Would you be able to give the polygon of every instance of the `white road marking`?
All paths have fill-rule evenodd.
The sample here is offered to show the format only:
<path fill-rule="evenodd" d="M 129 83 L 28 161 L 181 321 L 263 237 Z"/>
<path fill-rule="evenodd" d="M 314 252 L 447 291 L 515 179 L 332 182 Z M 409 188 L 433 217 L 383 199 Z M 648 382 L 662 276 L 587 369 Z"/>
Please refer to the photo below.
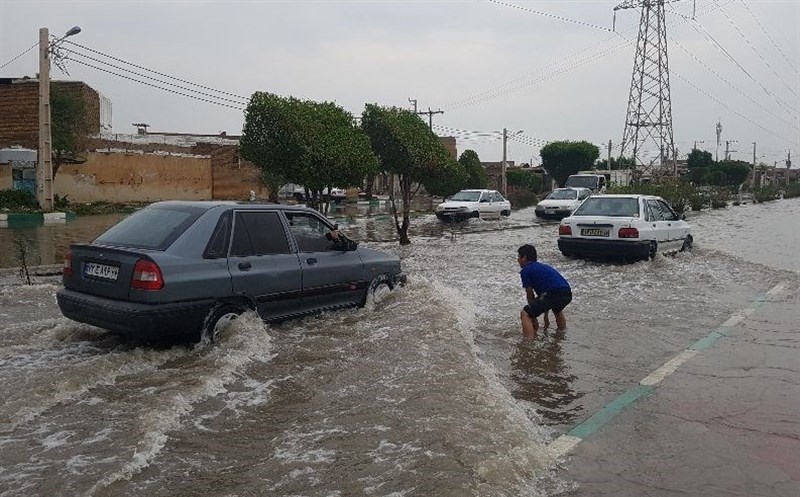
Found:
<path fill-rule="evenodd" d="M 681 365 L 699 353 L 695 350 L 685 350 L 667 362 L 640 381 L 640 384 L 647 386 L 653 386 L 661 382 L 664 378 L 672 373 Z"/>

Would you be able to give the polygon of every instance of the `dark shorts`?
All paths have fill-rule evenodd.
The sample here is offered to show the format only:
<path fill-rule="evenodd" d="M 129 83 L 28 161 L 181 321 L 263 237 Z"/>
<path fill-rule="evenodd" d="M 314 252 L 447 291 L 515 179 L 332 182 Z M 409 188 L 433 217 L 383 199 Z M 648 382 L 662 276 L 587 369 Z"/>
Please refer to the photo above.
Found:
<path fill-rule="evenodd" d="M 555 313 L 561 312 L 572 300 L 572 293 L 570 289 L 560 289 L 542 293 L 541 295 L 537 297 L 533 303 L 524 307 L 524 309 L 530 317 L 535 318 L 548 311 L 551 310 Z"/>

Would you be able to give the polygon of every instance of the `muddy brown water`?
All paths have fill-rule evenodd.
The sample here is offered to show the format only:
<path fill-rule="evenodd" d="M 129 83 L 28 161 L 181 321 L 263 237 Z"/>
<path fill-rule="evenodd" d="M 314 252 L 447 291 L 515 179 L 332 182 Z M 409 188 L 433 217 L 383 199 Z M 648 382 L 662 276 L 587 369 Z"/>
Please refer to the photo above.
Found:
<path fill-rule="evenodd" d="M 251 314 L 236 322 L 217 347 L 142 346 L 60 317 L 54 298 L 58 277 L 39 278 L 34 286 L 4 284 L 0 293 L 0 496 L 62 495 L 377 496 L 545 496 L 570 492 L 574 484 L 560 476 L 545 449 L 549 442 L 589 416 L 676 353 L 707 334 L 751 298 L 783 280 L 799 286 L 799 201 L 787 200 L 690 215 L 696 242 L 693 252 L 630 264 L 567 260 L 556 250 L 556 223 L 536 222 L 531 209 L 516 211 L 510 219 L 443 225 L 430 214 L 414 218 L 411 246 L 397 246 L 388 216 L 338 212 L 331 214 L 351 236 L 365 244 L 399 254 L 410 277 L 409 285 L 366 307 L 268 326 Z M 523 243 L 535 243 L 542 260 L 559 268 L 573 285 L 575 299 L 567 310 L 569 329 L 560 337 L 552 330 L 527 343 L 521 340 L 517 313 L 524 302 L 514 250 Z M 35 229 L 45 252 L 57 263 L 70 239 L 91 239 L 120 217 L 99 216 L 80 224 Z"/>

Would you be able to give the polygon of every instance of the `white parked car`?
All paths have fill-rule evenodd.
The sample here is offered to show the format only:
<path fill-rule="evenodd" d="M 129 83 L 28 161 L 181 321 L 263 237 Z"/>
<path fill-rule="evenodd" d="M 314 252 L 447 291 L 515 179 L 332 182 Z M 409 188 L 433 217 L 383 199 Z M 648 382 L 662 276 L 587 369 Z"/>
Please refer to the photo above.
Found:
<path fill-rule="evenodd" d="M 449 222 L 454 221 L 463 221 L 472 217 L 484 219 L 499 218 L 503 216 L 509 216 L 511 212 L 511 204 L 496 190 L 473 189 L 475 190 L 462 190 L 454 195 L 447 201 L 438 205 L 435 212 L 438 219 Z"/>
<path fill-rule="evenodd" d="M 543 200 L 536 205 L 535 212 L 536 217 L 543 218 L 552 218 L 561 219 L 569 215 L 588 197 L 592 194 L 591 190 L 587 188 L 558 188 L 554 190 Z"/>
<path fill-rule="evenodd" d="M 559 226 L 558 248 L 566 256 L 650 259 L 658 253 L 668 253 L 690 249 L 693 242 L 689 224 L 685 220 L 685 216 L 678 215 L 663 198 L 649 195 L 631 194 L 621 195 L 591 195 L 569 216 L 563 219 Z"/>

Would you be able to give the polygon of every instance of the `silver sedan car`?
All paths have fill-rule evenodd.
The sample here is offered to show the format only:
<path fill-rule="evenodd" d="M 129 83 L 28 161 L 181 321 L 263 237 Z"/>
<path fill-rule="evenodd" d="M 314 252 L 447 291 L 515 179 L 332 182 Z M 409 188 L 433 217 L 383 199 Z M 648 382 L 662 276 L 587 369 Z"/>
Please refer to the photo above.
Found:
<path fill-rule="evenodd" d="M 303 207 L 270 204 L 172 201 L 155 203 L 131 215 L 88 244 L 73 244 L 65 259 L 62 288 L 57 293 L 58 306 L 66 317 L 103 328 L 118 334 L 145 340 L 157 340 L 175 336 L 186 336 L 213 341 L 223 326 L 247 310 L 256 310 L 263 319 L 274 321 L 336 308 L 364 305 L 368 296 L 381 287 L 392 288 L 405 282 L 398 257 L 358 245 L 335 230 L 336 226 L 316 211 Z"/>

